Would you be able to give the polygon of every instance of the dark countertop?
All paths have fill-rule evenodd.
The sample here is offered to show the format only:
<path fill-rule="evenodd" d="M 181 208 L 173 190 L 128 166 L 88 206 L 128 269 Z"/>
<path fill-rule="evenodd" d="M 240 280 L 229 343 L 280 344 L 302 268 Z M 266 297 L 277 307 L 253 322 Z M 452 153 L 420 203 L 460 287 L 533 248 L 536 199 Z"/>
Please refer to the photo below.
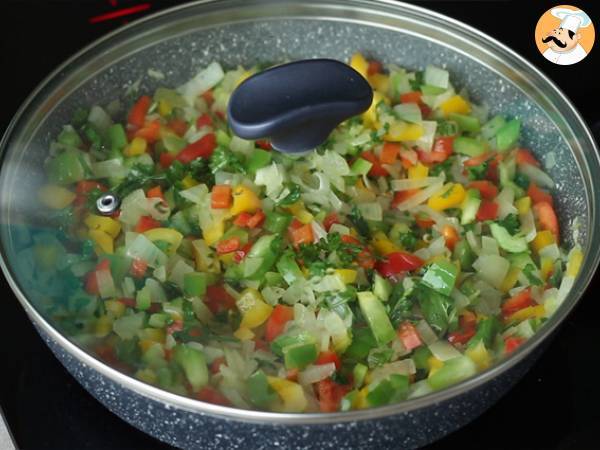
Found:
<path fill-rule="evenodd" d="M 564 324 L 546 352 L 517 386 L 486 413 L 466 427 L 435 444 L 430 448 L 483 448 L 570 449 L 597 448 L 596 432 L 600 416 L 596 405 L 600 399 L 600 384 L 594 374 L 600 363 L 600 353 L 594 345 L 598 342 L 597 319 L 600 315 L 600 307 L 593 294 L 600 286 L 598 274 L 587 294 Z M 98 403 L 67 373 L 42 342 L 4 280 L 0 276 L 0 290 L 3 302 L 0 335 L 3 362 L 0 372 L 0 403 L 19 446 L 26 449 L 53 448 L 100 449 L 109 448 L 138 449 L 156 449 L 168 447 L 123 422 Z M 0 5 L 0 63 L 3 85 L 0 130 L 4 130 L 14 112 L 32 89 L 60 62 L 86 44 L 123 23 L 124 18 L 93 24 L 87 22 L 90 17 L 124 7 L 134 7 L 143 3 L 139 1 L 24 1 L 4 0 Z M 466 22 L 490 34 L 531 61 L 554 80 L 574 102 L 590 125 L 600 122 L 597 104 L 600 99 L 600 91 L 592 69 L 600 69 L 600 49 L 595 49 L 583 62 L 571 67 L 554 66 L 540 56 L 533 42 L 534 27 L 540 15 L 554 4 L 546 2 L 447 2 L 421 2 L 425 6 Z M 600 25 L 600 12 L 595 1 L 579 1 L 576 5 L 584 9 Z M 132 19 L 177 3 L 173 1 L 153 1 L 149 10 L 128 16 Z"/>

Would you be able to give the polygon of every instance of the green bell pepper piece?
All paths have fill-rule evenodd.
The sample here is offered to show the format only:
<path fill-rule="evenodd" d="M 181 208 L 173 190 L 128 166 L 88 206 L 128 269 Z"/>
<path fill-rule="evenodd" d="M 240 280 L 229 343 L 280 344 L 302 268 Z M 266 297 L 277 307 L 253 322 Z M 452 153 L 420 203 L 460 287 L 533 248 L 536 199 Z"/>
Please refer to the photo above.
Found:
<path fill-rule="evenodd" d="M 170 315 L 166 313 L 155 313 L 150 316 L 148 322 L 149 326 L 156 328 L 163 328 L 168 325 L 172 323 L 173 321 Z"/>
<path fill-rule="evenodd" d="M 258 370 L 248 378 L 247 383 L 249 400 L 255 405 L 260 408 L 264 408 L 271 404 L 278 396 L 268 383 L 267 377 L 262 370 Z"/>
<path fill-rule="evenodd" d="M 279 336 L 273 340 L 270 346 L 272 352 L 278 356 L 282 357 L 284 354 L 283 349 L 290 346 L 306 343 L 315 343 L 314 338 L 310 335 L 306 333 L 300 332 L 302 333 L 289 333 L 283 334 Z"/>
<path fill-rule="evenodd" d="M 84 170 L 79 158 L 79 151 L 74 149 L 67 149 L 50 160 L 47 167 L 47 174 L 50 181 L 59 184 L 70 184 L 82 180 L 84 177 Z"/>
<path fill-rule="evenodd" d="M 460 267 L 464 270 L 470 270 L 475 259 L 475 255 L 466 239 L 462 239 L 456 243 L 453 254 L 454 259 L 458 260 L 460 263 Z"/>
<path fill-rule="evenodd" d="M 352 165 L 350 169 L 350 173 L 353 175 L 365 175 L 369 172 L 372 167 L 372 163 L 362 158 L 357 158 L 355 162 Z"/>
<path fill-rule="evenodd" d="M 374 276 L 373 288 L 373 292 L 381 301 L 386 302 L 389 298 L 392 291 L 392 286 L 390 282 L 381 276 L 376 272 Z"/>
<path fill-rule="evenodd" d="M 188 296 L 195 297 L 199 297 L 203 296 L 206 292 L 208 284 L 208 278 L 206 273 L 195 272 L 191 272 L 184 275 L 184 293 Z"/>
<path fill-rule="evenodd" d="M 267 272 L 264 277 L 266 287 L 267 286 L 273 287 L 276 286 L 282 286 L 284 283 L 284 279 L 279 272 Z"/>
<path fill-rule="evenodd" d="M 491 317 L 480 321 L 477 325 L 477 329 L 476 333 L 469 341 L 467 345 L 468 348 L 474 348 L 482 340 L 487 348 L 490 348 L 496 335 L 497 335 L 501 328 L 501 324 L 496 317 Z"/>
<path fill-rule="evenodd" d="M 409 381 L 407 375 L 393 374 L 387 378 L 380 381 L 373 387 L 369 386 L 369 391 L 367 395 L 367 401 L 371 407 L 380 406 L 399 401 L 404 399 L 408 396 Z"/>
<path fill-rule="evenodd" d="M 363 385 L 366 375 L 368 371 L 368 367 L 366 365 L 359 363 L 358 363 L 354 366 L 353 371 L 353 383 L 355 388 L 359 389 Z"/>
<path fill-rule="evenodd" d="M 516 236 L 512 236 L 507 230 L 507 229 L 501 226 L 496 223 L 490 223 L 490 230 L 492 235 L 497 242 L 500 247 L 506 251 L 512 253 L 520 253 L 528 251 L 528 246 L 527 242 L 524 237 Z"/>
<path fill-rule="evenodd" d="M 278 252 L 275 247 L 280 247 L 281 237 L 277 235 L 266 235 L 259 238 L 253 246 L 240 265 L 242 276 L 247 279 L 254 280 L 260 280 L 273 266 L 277 260 Z"/>
<path fill-rule="evenodd" d="M 520 120 L 516 119 L 512 119 L 507 122 L 497 131 L 496 138 L 496 146 L 498 150 L 503 152 L 508 150 L 512 148 L 517 142 L 519 138 L 520 132 L 521 124 Z"/>
<path fill-rule="evenodd" d="M 371 349 L 376 348 L 377 343 L 370 328 L 357 328 L 352 330 L 352 341 L 350 345 L 344 353 L 344 357 L 356 361 L 361 361 L 366 359 Z"/>
<path fill-rule="evenodd" d="M 422 279 L 422 283 L 423 283 L 442 295 L 449 296 L 453 289 L 458 275 L 458 267 L 448 260 L 438 260 L 431 264 Z"/>
<path fill-rule="evenodd" d="M 136 308 L 139 310 L 144 310 L 148 309 L 151 305 L 151 293 L 148 287 L 146 286 L 137 292 L 136 297 Z"/>
<path fill-rule="evenodd" d="M 181 344 L 175 346 L 173 355 L 175 360 L 182 368 L 188 381 L 192 387 L 193 391 L 197 392 L 208 383 L 209 377 L 207 365 L 203 353 L 197 349 Z"/>
<path fill-rule="evenodd" d="M 261 149 L 254 149 L 247 158 L 246 163 L 246 169 L 248 173 L 254 174 L 257 170 L 270 164 L 272 160 L 272 153 L 268 151 Z"/>
<path fill-rule="evenodd" d="M 375 338 L 380 345 L 385 344 L 393 340 L 396 334 L 385 309 L 382 302 L 370 291 L 357 292 L 358 299 L 362 314 L 363 314 Z"/>
<path fill-rule="evenodd" d="M 414 362 L 417 369 L 424 370 L 429 370 L 428 359 L 433 355 L 427 346 L 420 346 L 414 350 L 412 358 Z"/>
<path fill-rule="evenodd" d="M 497 115 L 484 124 L 481 128 L 481 134 L 484 139 L 491 139 L 496 136 L 497 132 L 503 127 L 506 122 L 505 118 L 503 116 Z"/>
<path fill-rule="evenodd" d="M 486 152 L 486 145 L 481 141 L 477 139 L 463 136 L 459 136 L 454 139 L 453 148 L 454 152 L 472 157 L 478 156 Z"/>
<path fill-rule="evenodd" d="M 266 212 L 266 217 L 264 227 L 267 231 L 274 233 L 281 233 L 285 231 L 291 222 L 294 217 L 290 214 L 272 211 L 267 213 Z"/>
<path fill-rule="evenodd" d="M 114 124 L 109 127 L 108 132 L 108 139 L 110 143 L 111 150 L 114 152 L 121 152 L 126 147 L 127 143 L 127 137 L 123 125 L 119 124 Z"/>
<path fill-rule="evenodd" d="M 78 148 L 82 144 L 82 140 L 76 130 L 72 126 L 67 126 L 62 130 L 57 139 L 59 143 L 69 147 L 73 147 Z"/>
<path fill-rule="evenodd" d="M 299 369 L 301 370 L 316 360 L 318 356 L 318 351 L 316 343 L 305 342 L 291 345 L 284 347 L 283 350 L 284 362 L 287 369 Z"/>
<path fill-rule="evenodd" d="M 478 118 L 473 116 L 455 113 L 452 113 L 448 115 L 450 119 L 456 122 L 460 129 L 463 131 L 477 133 L 481 128 L 481 124 Z"/>
<path fill-rule="evenodd" d="M 277 269 L 284 279 L 289 286 L 294 282 L 299 279 L 304 278 L 303 274 L 296 261 L 294 253 L 290 251 L 284 253 L 276 264 Z"/>
<path fill-rule="evenodd" d="M 474 362 L 467 356 L 459 356 L 446 361 L 445 361 L 443 366 L 432 374 L 427 380 L 432 389 L 437 390 L 442 389 L 466 379 L 476 374 L 477 372 L 477 368 Z"/>
<path fill-rule="evenodd" d="M 216 140 L 218 145 L 223 147 L 227 147 L 228 149 L 231 139 L 231 138 L 225 131 L 221 130 L 217 130 L 216 135 Z"/>
<path fill-rule="evenodd" d="M 349 392 L 342 398 L 340 405 L 340 410 L 343 411 L 348 411 L 352 409 L 352 405 L 354 402 L 358 393 L 356 390 L 353 390 Z"/>
<path fill-rule="evenodd" d="M 468 189 L 467 192 L 466 198 L 464 202 L 461 217 L 461 225 L 465 225 L 470 223 L 474 221 L 475 219 L 481 203 L 480 192 L 476 189 Z"/>

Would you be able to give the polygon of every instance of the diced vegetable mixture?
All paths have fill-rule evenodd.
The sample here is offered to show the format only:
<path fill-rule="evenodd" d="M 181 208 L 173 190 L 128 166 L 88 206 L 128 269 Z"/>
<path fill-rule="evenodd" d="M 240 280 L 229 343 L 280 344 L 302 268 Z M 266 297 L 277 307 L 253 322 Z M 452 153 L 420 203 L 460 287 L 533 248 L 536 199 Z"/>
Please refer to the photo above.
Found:
<path fill-rule="evenodd" d="M 52 144 L 46 164 L 47 182 L 37 194 L 41 203 L 51 210 L 51 224 L 59 232 L 39 231 L 19 257 L 33 261 L 35 283 L 47 285 L 45 306 L 60 328 L 107 363 L 143 381 L 172 392 L 215 404 L 280 412 L 331 412 L 374 407 L 421 396 L 469 378 L 510 354 L 535 333 L 564 300 L 584 258 L 579 245 L 567 251 L 560 244 L 559 226 L 553 200 L 553 183 L 531 151 L 519 145 L 521 122 L 517 117 L 494 116 L 452 86 L 448 72 L 433 66 L 414 72 L 354 55 L 349 63 L 374 86 L 374 100 L 368 111 L 341 124 L 318 149 L 294 158 L 272 150 L 268 141 L 248 141 L 232 135 L 226 123 L 226 105 L 235 86 L 260 68 L 225 71 L 214 62 L 178 89 L 161 87 L 122 104 L 77 111 Z M 96 199 L 110 191 L 123 201 L 111 217 L 98 214 Z"/>

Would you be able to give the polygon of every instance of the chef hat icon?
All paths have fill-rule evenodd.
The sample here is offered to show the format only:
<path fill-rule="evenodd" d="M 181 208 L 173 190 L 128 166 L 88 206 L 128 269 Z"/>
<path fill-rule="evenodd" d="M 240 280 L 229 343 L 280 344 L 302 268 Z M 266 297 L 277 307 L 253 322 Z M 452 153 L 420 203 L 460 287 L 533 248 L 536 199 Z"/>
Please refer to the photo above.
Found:
<path fill-rule="evenodd" d="M 576 33 L 579 28 L 585 28 L 591 24 L 591 19 L 584 11 L 580 10 L 573 10 L 565 8 L 553 8 L 550 13 L 561 20 L 560 28 L 566 29 Z"/>

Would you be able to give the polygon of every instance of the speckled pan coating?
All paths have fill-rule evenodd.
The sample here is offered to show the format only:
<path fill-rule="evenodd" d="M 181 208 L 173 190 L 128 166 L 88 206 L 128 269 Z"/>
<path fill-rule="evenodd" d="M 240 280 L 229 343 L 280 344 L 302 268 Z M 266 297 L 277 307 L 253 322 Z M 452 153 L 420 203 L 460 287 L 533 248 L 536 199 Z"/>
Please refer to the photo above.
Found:
<path fill-rule="evenodd" d="M 600 239 L 597 232 L 598 186 L 592 181 L 600 175 L 600 167 L 594 146 L 578 115 L 539 73 L 506 50 L 496 46 L 476 31 L 414 7 L 391 2 L 330 0 L 326 3 L 246 0 L 229 0 L 191 6 L 122 30 L 120 34 L 99 43 L 94 50 L 78 56 L 52 76 L 20 112 L 14 128 L 3 139 L 3 163 L 0 174 L 0 217 L 6 218 L 0 230 L 4 271 L 22 304 L 54 352 L 76 379 L 108 408 L 133 425 L 166 442 L 185 448 L 411 448 L 435 440 L 472 420 L 492 404 L 517 381 L 537 357 L 555 329 L 582 294 L 597 264 Z M 382 61 L 420 70 L 430 63 L 449 69 L 455 86 L 467 88 L 474 102 L 487 104 L 491 110 L 523 119 L 523 144 L 531 148 L 545 162 L 550 151 L 556 155 L 557 164 L 548 171 L 557 184 L 559 210 L 564 239 L 571 240 L 573 218 L 582 217 L 579 238 L 586 254 L 584 272 L 557 314 L 508 361 L 472 380 L 430 397 L 373 412 L 365 411 L 349 421 L 340 416 L 338 423 L 326 424 L 317 415 L 310 425 L 299 425 L 299 418 L 249 423 L 256 412 L 236 420 L 226 408 L 217 408 L 211 416 L 203 404 L 168 395 L 111 371 L 65 339 L 43 317 L 43 308 L 34 309 L 48 293 L 38 292 L 27 278 L 27 268 L 14 265 L 17 252 L 29 244 L 18 231 L 20 224 L 30 227 L 44 227 L 46 221 L 30 195 L 41 182 L 41 165 L 50 142 L 77 107 L 108 103 L 139 79 L 141 92 L 151 92 L 158 86 L 174 86 L 190 78 L 199 69 L 215 59 L 230 67 L 268 61 L 276 62 L 315 57 L 346 59 L 357 49 Z M 163 81 L 148 75 L 148 68 L 165 74 Z"/>

